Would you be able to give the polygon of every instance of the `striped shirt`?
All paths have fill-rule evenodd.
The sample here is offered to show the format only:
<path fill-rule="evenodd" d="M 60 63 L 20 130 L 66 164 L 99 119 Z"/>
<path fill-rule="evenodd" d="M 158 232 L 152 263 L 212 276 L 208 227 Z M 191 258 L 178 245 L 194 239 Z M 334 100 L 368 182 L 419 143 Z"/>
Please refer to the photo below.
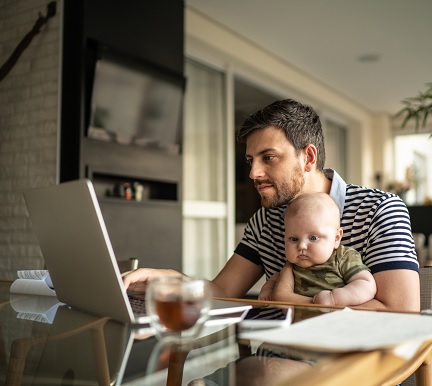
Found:
<path fill-rule="evenodd" d="M 345 183 L 341 177 L 334 171 L 326 168 L 325 174 L 332 182 L 330 195 L 337 203 L 341 211 L 341 226 L 343 233 L 342 244 L 356 249 L 361 255 L 363 261 L 373 274 L 382 271 L 397 269 L 406 269 L 418 271 L 419 265 L 417 260 L 408 211 L 405 204 L 397 195 L 379 190 Z M 284 247 L 284 221 L 283 217 L 286 206 L 270 209 L 260 208 L 248 222 L 242 239 L 234 252 L 258 265 L 262 265 L 267 279 L 282 268 L 286 262 Z"/>

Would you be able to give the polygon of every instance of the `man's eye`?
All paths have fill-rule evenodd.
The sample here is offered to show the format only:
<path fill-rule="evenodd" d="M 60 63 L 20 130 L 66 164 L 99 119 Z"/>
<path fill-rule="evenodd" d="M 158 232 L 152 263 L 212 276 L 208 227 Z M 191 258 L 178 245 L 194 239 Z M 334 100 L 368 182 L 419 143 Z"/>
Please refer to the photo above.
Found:
<path fill-rule="evenodd" d="M 275 157 L 272 155 L 266 155 L 263 157 L 265 161 L 270 161 Z"/>
<path fill-rule="evenodd" d="M 311 236 L 310 239 L 311 241 L 315 241 L 319 240 L 319 237 L 317 236 Z"/>
<path fill-rule="evenodd" d="M 252 159 L 246 159 L 245 161 L 250 167 L 252 164 Z"/>
<path fill-rule="evenodd" d="M 290 237 L 287 239 L 291 242 L 293 242 L 293 243 L 298 241 L 298 238 L 296 237 Z"/>

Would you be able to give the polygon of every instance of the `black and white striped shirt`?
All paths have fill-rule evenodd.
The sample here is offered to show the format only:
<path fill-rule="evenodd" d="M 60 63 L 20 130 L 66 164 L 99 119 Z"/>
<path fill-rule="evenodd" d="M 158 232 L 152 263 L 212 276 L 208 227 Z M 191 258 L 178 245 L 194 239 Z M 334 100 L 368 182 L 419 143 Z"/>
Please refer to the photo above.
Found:
<path fill-rule="evenodd" d="M 406 269 L 418 271 L 419 265 L 417 260 L 408 211 L 405 204 L 397 195 L 379 190 L 345 183 L 341 177 L 334 171 L 326 168 L 325 173 L 327 177 L 332 180 L 330 195 L 337 203 L 341 211 L 341 225 L 343 232 L 342 244 L 356 249 L 361 254 L 363 261 L 369 268 L 373 274 L 382 271 L 398 269 Z M 270 209 L 260 208 L 247 223 L 243 237 L 235 250 L 236 253 L 258 265 L 263 265 L 267 279 L 282 268 L 286 261 L 284 250 L 284 221 L 283 216 L 286 206 Z"/>

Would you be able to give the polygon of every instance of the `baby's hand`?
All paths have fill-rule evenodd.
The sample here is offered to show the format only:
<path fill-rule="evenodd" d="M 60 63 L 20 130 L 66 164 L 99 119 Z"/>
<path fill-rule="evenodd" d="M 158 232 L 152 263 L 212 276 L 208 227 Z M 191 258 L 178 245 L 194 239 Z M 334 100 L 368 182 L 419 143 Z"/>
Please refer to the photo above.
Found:
<path fill-rule="evenodd" d="M 316 304 L 327 305 L 335 305 L 334 299 L 333 298 L 332 291 L 326 290 L 325 290 L 318 293 L 313 297 L 312 302 L 312 303 Z"/>
<path fill-rule="evenodd" d="M 273 290 L 271 289 L 262 288 L 258 296 L 258 300 L 272 300 L 272 294 Z"/>

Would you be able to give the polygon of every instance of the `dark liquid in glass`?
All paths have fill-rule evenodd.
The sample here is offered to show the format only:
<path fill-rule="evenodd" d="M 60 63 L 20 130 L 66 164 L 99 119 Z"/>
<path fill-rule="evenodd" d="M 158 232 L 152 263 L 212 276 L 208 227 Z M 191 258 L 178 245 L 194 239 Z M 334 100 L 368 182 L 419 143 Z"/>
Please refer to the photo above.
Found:
<path fill-rule="evenodd" d="M 189 329 L 196 323 L 200 316 L 202 303 L 202 300 L 193 301 L 171 300 L 156 300 L 156 311 L 162 324 L 167 328 L 173 331 L 180 331 Z"/>

